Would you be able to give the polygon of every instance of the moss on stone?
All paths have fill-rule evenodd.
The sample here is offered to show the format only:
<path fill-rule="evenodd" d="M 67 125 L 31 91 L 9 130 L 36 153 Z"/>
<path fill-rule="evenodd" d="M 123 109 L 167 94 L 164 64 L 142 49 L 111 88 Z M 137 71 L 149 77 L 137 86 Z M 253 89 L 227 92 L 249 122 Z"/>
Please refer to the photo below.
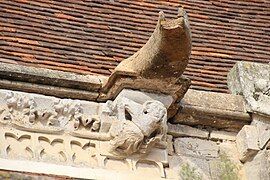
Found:
<path fill-rule="evenodd" d="M 220 180 L 238 180 L 240 179 L 238 175 L 239 169 L 236 164 L 235 164 L 230 160 L 226 154 L 221 154 L 220 157 L 220 174 L 219 176 Z"/>
<path fill-rule="evenodd" d="M 183 180 L 201 180 L 202 178 L 202 177 L 197 171 L 196 173 L 196 168 L 192 167 L 187 163 L 183 165 L 182 164 L 180 171 L 180 178 Z"/>

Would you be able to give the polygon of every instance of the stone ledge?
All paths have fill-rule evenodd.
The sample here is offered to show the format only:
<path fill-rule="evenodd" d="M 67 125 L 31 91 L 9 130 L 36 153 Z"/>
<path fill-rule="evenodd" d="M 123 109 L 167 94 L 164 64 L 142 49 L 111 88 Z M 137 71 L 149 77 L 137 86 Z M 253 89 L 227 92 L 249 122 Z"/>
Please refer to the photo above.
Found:
<path fill-rule="evenodd" d="M 211 108 L 223 110 L 239 112 L 246 112 L 243 96 L 240 96 L 222 93 L 211 92 L 195 90 L 189 89 L 182 100 L 180 104 L 183 105 L 187 105 L 194 106 Z"/>
<path fill-rule="evenodd" d="M 115 84 L 116 88 L 110 88 L 105 98 L 101 98 L 105 87 L 101 87 L 107 84 L 107 77 L 100 77 L 92 75 L 81 75 L 73 73 L 59 71 L 40 68 L 30 67 L 0 63 L 0 76 L 3 78 L 0 81 L 1 88 L 5 89 L 16 90 L 27 92 L 36 93 L 64 98 L 80 99 L 85 100 L 104 101 L 108 99 L 113 99 L 123 87 L 119 85 Z M 208 92 L 193 90 L 188 90 L 183 100 L 175 107 L 171 107 L 169 113 L 169 117 L 175 113 L 179 105 L 183 108 L 176 114 L 172 120 L 173 123 L 180 123 L 193 126 L 200 125 L 213 127 L 226 130 L 227 131 L 236 131 L 241 130 L 242 126 L 250 123 L 250 116 L 246 112 L 243 98 L 238 95 L 234 95 L 219 93 Z M 187 85 L 179 89 L 178 85 L 176 85 L 166 89 L 166 90 L 156 86 L 152 87 L 152 92 L 155 88 L 157 94 L 159 90 L 160 92 L 174 95 L 176 100 L 184 94 L 188 87 Z M 128 86 L 132 89 L 138 89 L 142 90 L 149 89 L 148 83 L 137 82 L 137 85 L 131 80 Z M 223 105 L 226 101 L 226 106 Z"/>
<path fill-rule="evenodd" d="M 81 99 L 82 100 L 96 100 L 99 95 L 99 93 L 94 91 L 90 91 L 74 89 L 61 87 L 52 86 L 48 85 L 36 84 L 25 82 L 24 82 L 5 80 L 1 79 L 3 80 L 0 80 L 0 85 L 1 89 L 4 89 L 18 91 L 31 93 L 35 93 L 44 95 L 53 96 L 61 98 Z"/>
<path fill-rule="evenodd" d="M 207 139 L 209 135 L 209 132 L 207 131 L 196 128 L 191 127 L 186 125 L 174 124 L 170 124 L 169 122 L 168 127 L 168 134 L 172 135 L 174 137 L 196 137 L 200 138 Z"/>
<path fill-rule="evenodd" d="M 156 175 L 152 173 L 148 173 L 144 174 L 143 172 L 123 171 L 115 171 L 103 169 L 97 169 L 81 167 L 76 167 L 61 165 L 52 164 L 40 162 L 35 162 L 19 160 L 13 160 L 1 159 L 0 157 L 0 169 L 3 170 L 15 171 L 31 173 L 39 174 L 43 174 L 56 176 L 67 177 L 75 178 L 88 179 L 110 179 L 113 177 L 116 179 L 136 179 L 136 177 L 144 176 L 147 175 L 155 179 L 165 179 L 158 176 L 158 172 Z"/>
<path fill-rule="evenodd" d="M 48 85 L 56 87 L 62 87 L 67 88 L 84 90 L 91 91 L 95 91 L 101 88 L 101 81 L 103 81 L 104 77 L 101 77 L 93 75 L 84 75 L 68 72 L 61 71 L 42 68 L 32 67 L 20 65 L 10 64 L 4 63 L 0 63 L 0 75 L 1 79 L 4 79 L 12 81 L 24 82 L 31 83 L 35 84 Z"/>
<path fill-rule="evenodd" d="M 189 89 L 180 103 L 181 108 L 176 115 L 172 120 L 173 123 L 179 123 L 188 125 L 195 126 L 199 125 L 208 126 L 229 131 L 239 131 L 245 124 L 250 124 L 251 120 L 250 115 L 246 111 L 243 97 L 239 95 L 235 95 L 219 93 L 199 91 Z"/>
<path fill-rule="evenodd" d="M 220 131 L 212 131 L 210 134 L 210 140 L 225 140 L 234 141 L 236 140 L 236 136 L 238 134 L 234 132 Z"/>

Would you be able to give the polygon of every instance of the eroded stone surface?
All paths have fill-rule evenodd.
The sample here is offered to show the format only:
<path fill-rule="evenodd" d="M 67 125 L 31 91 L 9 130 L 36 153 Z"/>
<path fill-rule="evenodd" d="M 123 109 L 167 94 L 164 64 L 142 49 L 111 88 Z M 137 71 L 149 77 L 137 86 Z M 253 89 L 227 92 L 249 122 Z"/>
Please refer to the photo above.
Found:
<path fill-rule="evenodd" d="M 236 142 L 230 141 L 223 141 L 223 142 L 219 144 L 219 150 L 220 148 L 219 154 L 223 155 L 225 154 L 232 162 L 238 166 L 241 166 L 241 162 L 239 161 L 238 150 L 236 144 Z"/>
<path fill-rule="evenodd" d="M 171 155 L 175 154 L 174 153 L 173 141 L 173 137 L 174 136 L 170 135 L 165 136 L 168 138 L 166 138 L 167 146 L 168 154 Z"/>
<path fill-rule="evenodd" d="M 218 144 L 218 151 L 215 157 L 211 156 L 205 157 L 207 156 L 199 155 L 201 156 L 187 155 L 182 153 L 177 155 L 169 156 L 169 167 L 180 174 L 182 165 L 189 165 L 189 170 L 186 169 L 185 171 L 193 172 L 192 174 L 200 175 L 200 178 L 205 179 L 217 180 L 224 179 L 237 179 L 238 176 L 241 180 L 242 174 L 242 165 L 238 157 L 237 150 L 235 142 L 231 141 L 223 141 Z M 195 141 L 200 140 L 199 138 L 194 138 Z M 196 151 L 194 148 L 194 152 Z"/>
<path fill-rule="evenodd" d="M 252 125 L 256 127 L 258 133 L 258 137 L 259 145 L 260 149 L 263 149 L 269 141 L 270 139 L 270 118 L 254 114 L 253 117 Z"/>
<path fill-rule="evenodd" d="M 186 125 L 176 124 L 170 124 L 169 122 L 168 127 L 168 134 L 170 134 L 174 136 L 175 137 L 198 137 L 202 138 L 207 139 L 209 135 L 209 132 L 205 130 L 203 130 L 196 128 L 191 127 Z"/>
<path fill-rule="evenodd" d="M 233 69 L 232 69 L 228 75 L 228 86 L 232 93 L 237 94 L 242 94 L 246 101 L 246 105 L 249 112 L 261 114 L 266 116 L 270 116 L 270 64 L 265 64 L 246 62 L 237 62 Z"/>
<path fill-rule="evenodd" d="M 236 135 L 238 134 L 234 132 L 220 131 L 211 131 L 210 135 L 210 139 L 215 140 L 224 140 L 235 141 L 236 139 Z"/>
<path fill-rule="evenodd" d="M 210 172 L 209 161 L 206 159 L 205 158 L 193 157 L 179 156 L 175 155 L 169 157 L 169 165 L 170 169 L 171 169 L 178 173 L 178 178 L 182 179 L 181 178 L 181 174 L 184 173 L 185 173 L 183 167 L 188 165 L 190 169 L 194 169 L 194 172 L 195 176 L 199 177 L 205 180 L 210 179 L 211 177 Z"/>
<path fill-rule="evenodd" d="M 264 151 L 260 151 L 252 160 L 253 161 L 248 161 L 244 164 L 244 168 L 245 178 L 248 180 L 269 180 L 270 178 L 270 154 L 269 150 L 262 150 Z"/>
<path fill-rule="evenodd" d="M 253 158 L 257 153 L 260 150 L 258 146 L 258 134 L 257 130 L 255 126 L 247 125 L 245 125 L 237 135 L 236 140 L 237 147 L 239 155 L 240 160 L 243 162 L 244 162 Z"/>
<path fill-rule="evenodd" d="M 219 148 L 217 144 L 215 142 L 206 140 L 191 138 L 176 138 L 174 142 L 175 152 L 179 155 L 191 156 L 198 157 L 218 157 L 218 154 Z"/>

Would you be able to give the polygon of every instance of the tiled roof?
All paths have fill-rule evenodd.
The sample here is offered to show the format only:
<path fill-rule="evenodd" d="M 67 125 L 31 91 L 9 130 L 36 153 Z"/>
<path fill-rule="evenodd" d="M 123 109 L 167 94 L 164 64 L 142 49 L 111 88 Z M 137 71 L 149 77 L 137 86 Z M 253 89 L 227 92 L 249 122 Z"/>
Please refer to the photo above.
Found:
<path fill-rule="evenodd" d="M 109 76 L 118 63 L 131 55 L 144 45 L 153 31 L 157 21 L 159 11 L 163 10 L 168 18 L 176 17 L 177 7 L 182 6 L 188 11 L 193 40 L 192 55 L 185 74 L 192 79 L 192 88 L 220 92 L 228 92 L 226 82 L 226 75 L 236 62 L 243 60 L 270 63 L 270 0 L 207 0 L 180 0 L 142 0 L 138 1 L 122 0 L 37 0 L 9 0 L 0 2 L 0 61 L 5 62 L 67 71 L 86 74 L 100 74 Z"/>

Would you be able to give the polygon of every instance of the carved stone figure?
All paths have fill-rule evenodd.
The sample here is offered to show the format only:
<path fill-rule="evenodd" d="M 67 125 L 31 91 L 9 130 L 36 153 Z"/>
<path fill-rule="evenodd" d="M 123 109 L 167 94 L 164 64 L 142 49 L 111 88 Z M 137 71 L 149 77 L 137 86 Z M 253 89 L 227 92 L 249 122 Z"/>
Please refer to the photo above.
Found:
<path fill-rule="evenodd" d="M 234 94 L 238 94 L 243 95 L 246 101 L 247 109 L 248 111 L 266 116 L 270 116 L 270 65 L 266 64 L 253 63 L 247 62 L 238 62 L 230 72 L 228 75 L 228 84 L 229 88 Z"/>
<path fill-rule="evenodd" d="M 122 119 L 117 119 L 112 125 L 109 132 L 111 136 L 110 144 L 110 148 L 111 152 L 118 154 L 124 155 L 128 155 L 132 154 L 136 152 L 145 153 L 149 151 L 149 149 L 159 142 L 162 141 L 167 130 L 166 119 L 167 121 L 166 113 L 166 109 L 163 104 L 158 101 L 147 101 L 142 105 L 137 104 L 123 97 L 122 103 L 118 104 L 118 108 L 125 113 L 125 117 Z M 118 111 L 119 115 L 122 113 Z"/>

